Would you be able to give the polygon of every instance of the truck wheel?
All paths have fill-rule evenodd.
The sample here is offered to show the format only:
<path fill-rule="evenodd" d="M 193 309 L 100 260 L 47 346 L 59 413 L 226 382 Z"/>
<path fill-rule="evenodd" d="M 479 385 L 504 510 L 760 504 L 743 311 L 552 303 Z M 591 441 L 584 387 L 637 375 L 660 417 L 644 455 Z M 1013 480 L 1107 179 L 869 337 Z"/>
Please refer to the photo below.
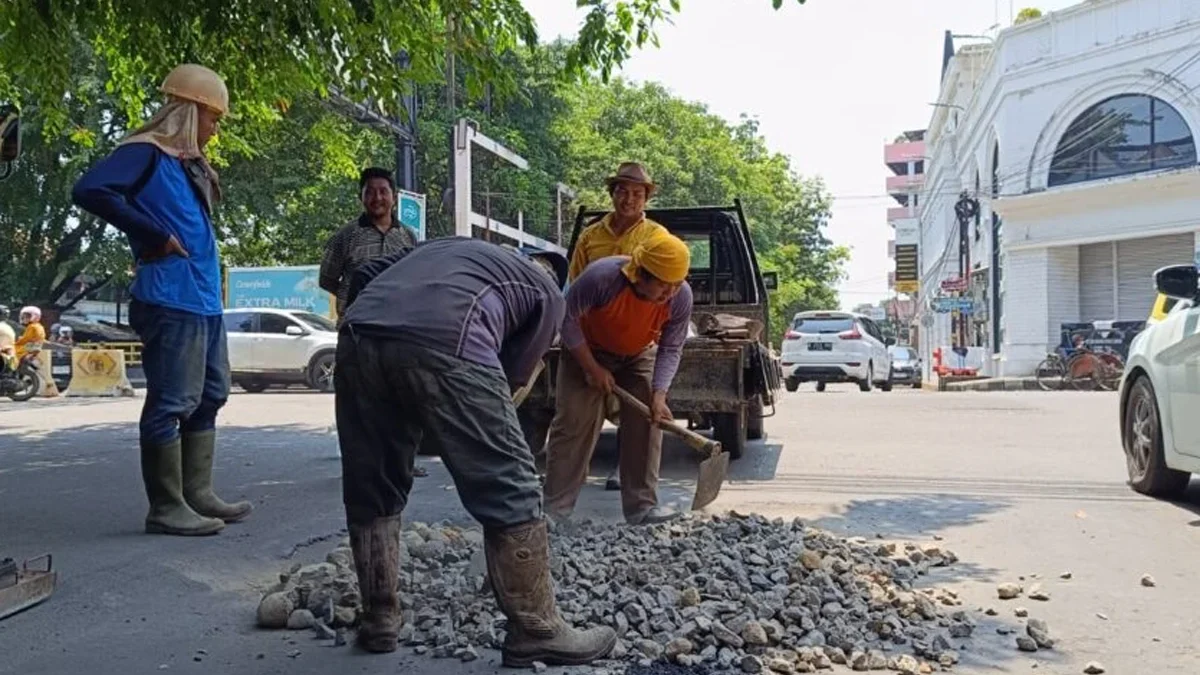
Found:
<path fill-rule="evenodd" d="M 746 436 L 748 440 L 760 440 L 765 437 L 763 412 L 764 408 L 761 396 L 756 396 L 751 402 L 750 406 L 747 412 L 746 431 Z"/>
<path fill-rule="evenodd" d="M 713 423 L 713 438 L 722 444 L 723 450 L 729 453 L 731 460 L 737 460 L 743 456 L 745 449 L 747 428 L 745 410 L 737 413 L 720 413 L 712 415 Z"/>
<path fill-rule="evenodd" d="M 826 389 L 826 382 L 822 381 L 816 382 L 816 392 L 824 392 Z"/>
<path fill-rule="evenodd" d="M 787 392 L 797 392 L 799 385 L 799 381 L 791 379 L 786 379 L 784 384 Z"/>

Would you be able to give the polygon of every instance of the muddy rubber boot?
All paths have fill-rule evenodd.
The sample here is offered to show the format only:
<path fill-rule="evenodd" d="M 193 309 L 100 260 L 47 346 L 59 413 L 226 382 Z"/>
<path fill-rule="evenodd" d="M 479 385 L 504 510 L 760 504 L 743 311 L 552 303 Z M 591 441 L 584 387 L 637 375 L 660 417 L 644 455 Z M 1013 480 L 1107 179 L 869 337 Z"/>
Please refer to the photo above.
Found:
<path fill-rule="evenodd" d="M 400 516 L 375 519 L 368 525 L 350 525 L 349 530 L 353 555 L 363 607 L 357 638 L 358 645 L 368 651 L 378 653 L 394 652 L 397 648 L 402 618 L 398 593 Z"/>
<path fill-rule="evenodd" d="M 509 667 L 531 667 L 536 660 L 549 665 L 585 665 L 607 656 L 615 646 L 617 635 L 611 628 L 602 627 L 580 630 L 569 626 L 561 617 L 556 604 L 550 571 L 547 523 L 543 519 L 501 530 L 485 532 L 485 548 L 489 575 L 497 602 L 508 619 L 507 634 L 502 650 L 503 664 Z"/>
<path fill-rule="evenodd" d="M 223 501 L 213 491 L 212 471 L 216 435 L 214 431 L 184 433 L 181 438 L 182 445 L 183 491 L 184 496 L 191 508 L 201 515 L 213 518 L 219 518 L 226 523 L 233 523 L 243 519 L 251 513 L 252 505 L 247 500 L 230 504 Z"/>
<path fill-rule="evenodd" d="M 141 447 L 141 464 L 143 479 L 150 507 L 144 523 L 146 533 L 191 536 L 211 535 L 219 532 L 226 526 L 222 520 L 203 516 L 195 512 L 184 499 L 182 489 L 182 473 L 181 442 L 177 439 L 163 445 L 150 445 L 143 443 Z"/>

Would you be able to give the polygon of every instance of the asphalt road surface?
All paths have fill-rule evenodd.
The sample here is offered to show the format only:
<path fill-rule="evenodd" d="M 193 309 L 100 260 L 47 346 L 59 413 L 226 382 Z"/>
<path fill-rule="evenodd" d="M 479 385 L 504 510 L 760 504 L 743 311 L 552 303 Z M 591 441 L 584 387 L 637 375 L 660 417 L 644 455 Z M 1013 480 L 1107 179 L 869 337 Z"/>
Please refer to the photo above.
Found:
<path fill-rule="evenodd" d="M 1113 394 L 859 392 L 853 387 L 834 387 L 820 395 L 807 388 L 784 399 L 766 426 L 769 436 L 733 465 L 725 490 L 714 508 L 802 517 L 838 533 L 940 544 L 962 560 L 927 580 L 959 591 L 969 608 L 994 607 L 999 614 L 982 622 L 955 673 L 1080 673 L 1088 661 L 1100 661 L 1110 673 L 1200 673 L 1194 626 L 1200 591 L 1194 568 L 1200 558 L 1200 489 L 1188 503 L 1174 504 L 1138 497 L 1125 486 Z M 408 651 L 378 657 L 312 640 L 308 633 L 266 632 L 252 626 L 259 591 L 294 562 L 319 562 L 344 534 L 331 396 L 295 391 L 234 395 L 221 419 L 217 485 L 227 499 L 250 498 L 257 508 L 252 518 L 214 537 L 195 539 L 143 535 L 145 505 L 137 462 L 136 423 L 141 400 L 66 400 L 0 404 L 0 557 L 24 558 L 50 551 L 62 581 L 52 600 L 0 623 L 0 673 L 119 675 L 135 673 L 490 673 L 499 670 L 494 652 L 468 665 L 409 655 Z M 412 520 L 469 522 L 438 459 L 424 458 L 431 475 L 419 479 L 406 516 Z M 1054 651 L 1024 655 L 994 628 L 1019 625 L 1013 610 L 1020 605 L 1047 621 L 1059 644 Z M 695 465 L 685 448 L 669 447 L 662 492 L 667 501 L 686 504 Z M 617 521 L 617 497 L 600 486 L 610 460 L 598 458 L 580 510 Z M 1051 600 L 998 601 L 995 587 L 1003 582 L 1041 583 Z M 1146 572 L 1158 581 L 1152 589 L 1139 583 Z"/>

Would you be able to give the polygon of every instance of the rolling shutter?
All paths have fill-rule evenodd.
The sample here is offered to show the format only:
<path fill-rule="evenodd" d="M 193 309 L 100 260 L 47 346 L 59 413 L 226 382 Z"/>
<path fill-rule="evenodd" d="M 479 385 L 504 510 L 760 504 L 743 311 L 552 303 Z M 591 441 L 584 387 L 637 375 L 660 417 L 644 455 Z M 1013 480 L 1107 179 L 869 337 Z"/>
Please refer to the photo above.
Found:
<path fill-rule="evenodd" d="M 1084 322 L 1114 320 L 1113 269 L 1113 244 L 1109 242 L 1093 244 L 1081 245 L 1079 249 L 1079 320 Z"/>
<path fill-rule="evenodd" d="M 1194 254 L 1194 233 L 1185 233 L 1117 242 L 1117 277 L 1118 321 L 1144 321 L 1150 316 L 1157 294 L 1153 279 L 1154 272 L 1161 267 L 1176 264 L 1186 264 L 1192 261 Z"/>

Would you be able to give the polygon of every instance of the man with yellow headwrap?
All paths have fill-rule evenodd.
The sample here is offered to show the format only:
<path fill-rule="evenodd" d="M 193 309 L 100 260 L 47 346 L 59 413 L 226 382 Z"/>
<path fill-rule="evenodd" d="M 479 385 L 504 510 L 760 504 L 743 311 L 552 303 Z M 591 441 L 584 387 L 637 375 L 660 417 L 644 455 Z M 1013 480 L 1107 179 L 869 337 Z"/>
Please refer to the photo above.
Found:
<path fill-rule="evenodd" d="M 72 198 L 77 205 L 125 233 L 135 261 L 135 275 L 131 288 L 130 323 L 140 336 L 147 391 L 140 422 L 141 469 L 150 508 L 145 520 L 146 532 L 180 535 L 211 535 L 251 513 L 250 502 L 226 503 L 214 494 L 212 477 L 216 417 L 230 393 L 230 375 L 223 314 L 221 271 L 212 211 L 221 194 L 217 175 L 205 158 L 204 150 L 230 106 L 226 85 L 216 73 L 200 65 L 184 64 L 171 71 L 160 88 L 167 100 L 147 123 L 122 140 L 115 151 L 92 167 L 75 185 Z"/>
<path fill-rule="evenodd" d="M 568 275 L 568 280 L 573 282 L 589 264 L 604 257 L 620 255 L 630 256 L 640 243 L 649 237 L 668 232 L 662 225 L 646 217 L 645 207 L 658 189 L 644 165 L 636 162 L 622 162 L 615 173 L 604 181 L 610 196 L 613 210 L 598 221 L 588 226 L 580 233 L 571 257 Z M 615 467 L 606 480 L 606 490 L 620 490 L 619 467 Z M 611 411 L 618 407 L 616 397 L 612 395 L 607 405 Z"/>
<path fill-rule="evenodd" d="M 691 261 L 687 244 L 664 229 L 643 240 L 629 256 L 605 257 L 589 265 L 566 291 L 567 308 L 561 335 L 565 351 L 559 362 L 556 410 L 547 441 L 547 475 L 544 489 L 545 509 L 551 516 L 561 518 L 570 515 L 586 478 L 591 459 L 605 416 L 605 398 L 616 384 L 648 404 L 655 422 L 674 418 L 666 404 L 669 388 L 678 367 L 692 311 L 692 292 L 686 280 Z M 661 430 L 634 410 L 622 406 L 619 428 L 619 462 L 623 514 L 630 524 L 661 522 L 677 515 L 657 503 L 657 488 L 662 442 Z"/>

